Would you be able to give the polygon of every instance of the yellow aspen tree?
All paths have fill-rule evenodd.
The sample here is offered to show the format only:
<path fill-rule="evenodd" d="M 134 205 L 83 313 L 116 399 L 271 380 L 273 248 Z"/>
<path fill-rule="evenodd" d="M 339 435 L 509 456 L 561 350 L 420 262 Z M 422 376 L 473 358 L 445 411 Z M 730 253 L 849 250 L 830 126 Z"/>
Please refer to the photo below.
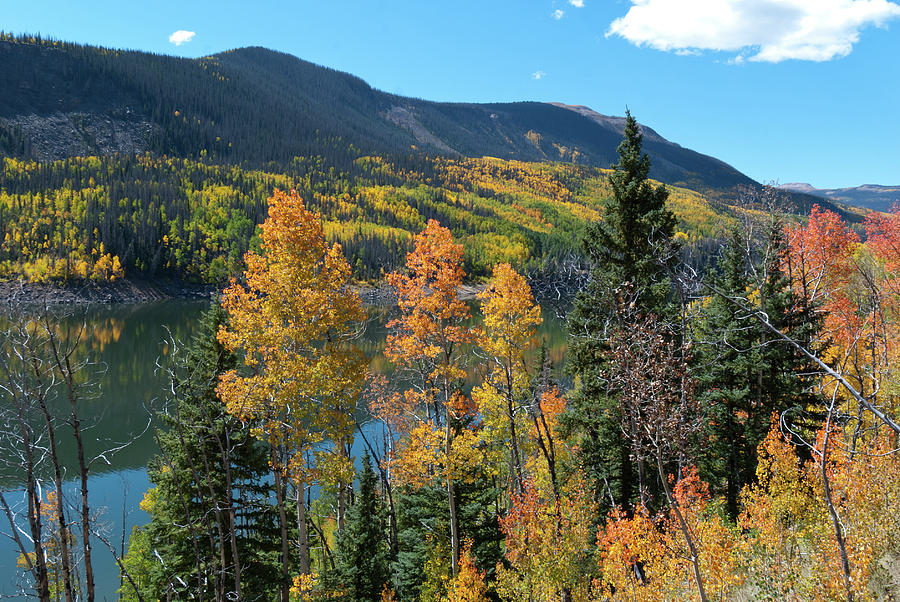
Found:
<path fill-rule="evenodd" d="M 282 531 L 284 599 L 289 588 L 287 532 L 284 498 L 288 479 L 298 488 L 298 521 L 301 574 L 310 572 L 303 491 L 313 480 L 352 482 L 353 468 L 344 451 L 354 434 L 353 411 L 365 377 L 366 365 L 362 355 L 352 341 L 365 314 L 357 294 L 348 288 L 351 271 L 339 245 L 327 245 L 319 215 L 309 211 L 294 190 L 289 194 L 277 190 L 270 199 L 268 217 L 261 226 L 262 253 L 247 252 L 243 283 L 233 279 L 221 298 L 230 318 L 227 326 L 220 329 L 218 337 L 225 347 L 242 355 L 244 365 L 221 376 L 217 391 L 233 415 L 256 424 L 256 435 L 270 446 Z"/>
<path fill-rule="evenodd" d="M 479 294 L 484 319 L 479 343 L 488 361 L 488 373 L 484 383 L 473 392 L 489 435 L 509 449 L 509 479 L 516 493 L 523 492 L 524 480 L 523 468 L 525 461 L 521 439 L 527 432 L 528 403 L 532 401 L 531 376 L 528 370 L 527 353 L 535 344 L 538 326 L 542 321 L 540 306 L 536 303 L 526 280 L 508 264 L 498 264 L 493 271 L 493 277 L 486 289 Z"/>

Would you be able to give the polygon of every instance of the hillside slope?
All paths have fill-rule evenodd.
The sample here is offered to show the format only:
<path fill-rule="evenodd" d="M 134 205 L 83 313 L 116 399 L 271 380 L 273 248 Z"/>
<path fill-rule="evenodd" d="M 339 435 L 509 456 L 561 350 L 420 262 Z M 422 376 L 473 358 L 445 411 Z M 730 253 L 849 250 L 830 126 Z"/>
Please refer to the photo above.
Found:
<path fill-rule="evenodd" d="M 47 160 L 83 155 L 150 152 L 188 158 L 209 157 L 221 162 L 248 162 L 259 167 L 269 162 L 286 164 L 296 156 L 327 155 L 340 166 L 363 154 L 406 155 L 424 152 L 433 155 L 476 157 L 488 156 L 528 161 L 562 161 L 607 168 L 614 161 L 621 136 L 620 118 L 604 116 L 587 109 L 533 102 L 494 104 L 436 103 L 376 91 L 359 78 L 263 48 L 244 48 L 197 59 L 189 59 L 6 36 L 0 45 L 0 154 Z M 653 178 L 710 193 L 727 193 L 756 183 L 725 163 L 669 142 L 648 128 L 646 148 L 653 165 Z"/>
<path fill-rule="evenodd" d="M 357 278 L 375 280 L 403 265 L 412 238 L 431 218 L 449 226 L 464 245 L 467 272 L 476 277 L 486 275 L 495 263 L 508 262 L 523 270 L 546 273 L 579 264 L 580 242 L 587 223 L 599 219 L 610 190 L 605 169 L 558 163 L 530 163 L 492 159 L 443 158 L 423 159 L 417 170 L 377 157 L 360 158 L 349 171 L 336 172 L 316 158 L 295 160 L 285 171 L 243 169 L 183 159 L 123 155 L 119 156 L 72 158 L 43 163 L 0 158 L 0 279 L 23 277 L 30 281 L 108 279 L 124 276 L 222 283 L 242 269 L 243 254 L 254 245 L 255 226 L 266 217 L 266 201 L 273 189 L 297 190 L 309 206 L 321 214 L 329 240 L 340 242 Z M 677 215 L 684 239 L 704 246 L 719 238 L 740 210 L 706 200 L 700 193 L 671 186 L 670 207 Z"/>

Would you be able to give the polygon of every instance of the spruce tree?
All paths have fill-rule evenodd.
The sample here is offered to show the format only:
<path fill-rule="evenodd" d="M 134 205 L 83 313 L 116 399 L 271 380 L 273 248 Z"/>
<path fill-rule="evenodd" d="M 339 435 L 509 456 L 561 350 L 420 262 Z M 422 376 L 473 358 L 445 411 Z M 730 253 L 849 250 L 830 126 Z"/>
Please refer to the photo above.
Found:
<path fill-rule="evenodd" d="M 424 570 L 425 563 L 433 553 L 432 548 L 440 541 L 441 535 L 449 531 L 446 519 L 447 508 L 445 491 L 438 483 L 418 488 L 400 487 L 395 489 L 395 498 L 397 506 L 398 546 L 397 555 L 392 564 L 393 580 L 394 588 L 400 600 L 418 600 L 422 592 L 422 588 L 426 578 Z"/>
<path fill-rule="evenodd" d="M 384 510 L 376 484 L 377 478 L 371 466 L 370 457 L 366 453 L 359 477 L 359 487 L 354 505 L 349 509 L 343 529 L 338 533 L 334 574 L 325 577 L 327 581 L 337 582 L 335 590 L 341 592 L 342 599 L 355 602 L 380 601 L 382 590 L 390 581 L 388 544 Z"/>
<path fill-rule="evenodd" d="M 422 598 L 428 588 L 433 586 L 438 582 L 426 583 L 429 572 L 432 579 L 440 580 L 435 572 L 446 569 L 445 577 L 450 578 L 452 570 L 449 561 L 448 539 L 447 502 L 445 492 L 438 483 L 415 489 L 407 487 L 395 489 L 395 500 L 397 504 L 398 552 L 392 564 L 394 588 L 400 600 L 417 600 Z M 503 536 L 499 526 L 496 503 L 500 494 L 495 480 L 484 472 L 484 466 L 471 466 L 466 478 L 461 480 L 457 492 L 461 538 L 471 543 L 478 569 L 485 572 L 489 580 L 496 570 L 497 563 L 503 561 Z M 447 563 L 437 561 L 445 551 Z"/>
<path fill-rule="evenodd" d="M 697 343 L 692 372 L 697 381 L 703 416 L 704 432 L 699 450 L 700 466 L 704 477 L 716 491 L 724 490 L 728 510 L 733 518 L 737 516 L 739 490 L 752 480 L 755 469 L 756 446 L 768 430 L 767 425 L 760 434 L 756 426 L 755 406 L 759 398 L 759 375 L 762 368 L 762 349 L 759 345 L 760 328 L 734 303 L 714 294 L 703 306 L 703 315 L 694 329 Z M 711 280 L 719 291 L 749 307 L 750 280 L 740 241 L 740 233 L 735 231 L 723 250 L 718 272 Z M 758 412 L 767 413 L 760 407 Z"/>
<path fill-rule="evenodd" d="M 642 312 L 663 317 L 670 308 L 671 285 L 661 264 L 667 261 L 665 246 L 672 242 L 676 220 L 674 215 L 666 206 L 668 191 L 663 184 L 654 184 L 649 181 L 650 159 L 642 150 L 643 137 L 637 121 L 626 111 L 625 138 L 618 148 L 619 160 L 609 178 L 612 196 L 604 205 L 603 220 L 589 224 L 583 244 L 583 248 L 592 265 L 591 281 L 586 290 L 578 296 L 573 317 L 577 320 L 590 320 L 601 314 L 610 315 L 615 309 L 610 298 L 602 298 L 629 282 L 634 291 L 635 302 Z"/>
<path fill-rule="evenodd" d="M 642 150 L 642 135 L 635 119 L 627 111 L 624 139 L 618 148 L 619 161 L 609 179 L 613 196 L 605 202 L 603 220 L 589 225 L 583 243 L 584 251 L 591 264 L 591 278 L 586 288 L 578 294 L 568 320 L 569 344 L 569 370 L 577 380 L 577 389 L 571 400 L 569 412 L 565 419 L 565 427 L 580 434 L 581 466 L 594 481 L 597 501 L 604 503 L 611 495 L 617 504 L 628 504 L 636 497 L 635 478 L 630 450 L 620 433 L 620 410 L 614 392 L 609 392 L 602 376 L 602 368 L 607 357 L 606 332 L 615 319 L 619 302 L 630 304 L 636 313 L 665 319 L 673 316 L 672 287 L 666 273 L 674 234 L 675 217 L 666 207 L 668 192 L 663 185 L 649 182 L 650 159 Z"/>
<path fill-rule="evenodd" d="M 704 428 L 698 450 L 701 471 L 715 492 L 724 494 L 730 516 L 736 519 L 741 488 L 755 481 L 758 446 L 767 435 L 772 417 L 794 409 L 802 410 L 815 402 L 802 375 L 815 373 L 813 367 L 794 348 L 775 338 L 751 315 L 740 307 L 757 307 L 764 311 L 773 325 L 801 341 L 808 341 L 815 325 L 798 305 L 780 264 L 783 248 L 780 222 L 775 220 L 764 244 L 769 250 L 767 265 L 757 265 L 754 271 L 763 281 L 755 282 L 751 276 L 751 257 L 747 256 L 744 234 L 736 228 L 724 248 L 711 282 L 718 294 L 711 295 L 705 303 L 694 333 L 696 342 L 692 373 L 698 384 L 697 393 L 701 402 Z"/>
<path fill-rule="evenodd" d="M 279 576 L 278 540 L 271 486 L 266 479 L 269 472 L 267 451 L 251 436 L 250 427 L 228 414 L 214 391 L 219 374 L 235 365 L 235 357 L 220 346 L 215 334 L 225 319 L 225 312 L 216 304 L 202 317 L 201 328 L 192 345 L 184 351 L 177 348 L 170 360 L 170 388 L 166 411 L 159 416 L 163 426 L 157 434 L 161 452 L 147 466 L 152 487 L 140 506 L 150 514 L 150 523 L 134 533 L 123 564 L 140 586 L 143 599 L 228 596 L 244 599 L 272 598 L 278 591 Z M 125 599 L 138 599 L 127 578 L 121 591 Z"/>

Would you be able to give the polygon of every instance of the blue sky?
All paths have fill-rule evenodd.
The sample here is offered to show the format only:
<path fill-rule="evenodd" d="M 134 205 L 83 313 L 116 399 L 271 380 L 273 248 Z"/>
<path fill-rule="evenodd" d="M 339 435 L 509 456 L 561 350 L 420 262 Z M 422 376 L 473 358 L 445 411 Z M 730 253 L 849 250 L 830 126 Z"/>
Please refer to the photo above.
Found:
<path fill-rule="evenodd" d="M 30 32 L 77 42 L 195 57 L 248 45 L 266 46 L 357 75 L 381 90 L 433 100 L 482 102 L 526 100 L 553 101 L 586 105 L 602 113 L 621 115 L 627 105 L 639 120 L 681 145 L 718 157 L 759 181 L 806 181 L 823 188 L 900 182 L 900 0 L 495 0 L 440 2 L 435 0 L 195 1 L 0 0 L 0 29 L 16 33 Z"/>

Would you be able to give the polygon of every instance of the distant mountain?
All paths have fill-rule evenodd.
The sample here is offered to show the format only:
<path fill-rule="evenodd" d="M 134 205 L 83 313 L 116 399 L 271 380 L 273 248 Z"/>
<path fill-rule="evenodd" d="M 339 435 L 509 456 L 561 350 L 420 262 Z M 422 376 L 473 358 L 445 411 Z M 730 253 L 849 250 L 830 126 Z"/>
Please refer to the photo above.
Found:
<path fill-rule="evenodd" d="M 625 118 L 606 116 L 582 106 L 532 102 L 481 104 L 432 102 L 380 92 L 354 76 L 260 47 L 241 48 L 195 60 L 0 34 L 0 156 L 51 160 L 77 156 L 145 153 L 264 169 L 289 167 L 296 157 L 317 157 L 338 170 L 348 169 L 360 155 L 390 156 L 418 168 L 421 155 L 456 157 L 495 157 L 508 160 L 565 162 L 606 168 L 616 161 Z M 654 179 L 699 191 L 712 199 L 733 200 L 745 187 L 758 188 L 759 184 L 726 163 L 668 141 L 652 129 L 642 125 Z M 789 198 L 792 211 L 804 212 L 816 199 L 796 192 Z"/>
<path fill-rule="evenodd" d="M 356 153 L 406 155 L 417 152 L 468 157 L 488 156 L 529 161 L 554 160 L 606 167 L 615 161 L 624 118 L 604 116 L 587 108 L 532 102 L 486 104 L 438 103 L 388 94 L 374 89 L 359 78 L 263 48 L 242 48 L 198 59 L 190 59 L 6 36 L 0 43 L 0 153 L 51 160 L 77 155 L 145 152 L 197 158 L 203 154 L 223 162 L 288 163 L 294 156 L 333 155 L 345 147 Z M 722 161 L 672 144 L 645 126 L 647 151 L 652 161 L 654 178 L 706 191 L 727 191 L 756 183 Z"/>
<path fill-rule="evenodd" d="M 807 183 L 788 183 L 780 186 L 780 188 L 788 191 L 806 194 L 859 207 L 871 209 L 878 211 L 889 211 L 895 204 L 900 203 L 900 186 L 864 185 L 856 187 L 835 189 L 818 189 Z"/>

